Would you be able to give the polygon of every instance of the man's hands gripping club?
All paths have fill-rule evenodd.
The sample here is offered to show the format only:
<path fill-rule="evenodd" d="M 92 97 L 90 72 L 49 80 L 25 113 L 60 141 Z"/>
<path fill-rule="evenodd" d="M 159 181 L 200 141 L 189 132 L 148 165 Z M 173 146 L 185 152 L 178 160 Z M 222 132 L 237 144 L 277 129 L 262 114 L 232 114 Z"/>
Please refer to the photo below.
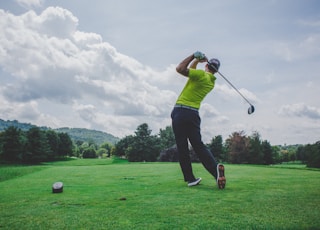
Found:
<path fill-rule="evenodd" d="M 201 60 L 206 60 L 207 59 L 204 53 L 200 52 L 201 51 L 196 51 L 193 55 L 195 56 L 193 57 L 200 61 Z"/>
<path fill-rule="evenodd" d="M 207 58 L 204 53 L 200 52 L 201 51 L 196 51 L 195 53 L 191 55 L 186 58 L 176 67 L 176 71 L 181 74 L 187 77 L 189 73 L 189 69 L 188 67 L 190 63 L 194 60 L 195 61 L 191 64 L 190 68 L 195 68 L 198 63 L 201 62 L 207 62 L 208 59 Z"/>

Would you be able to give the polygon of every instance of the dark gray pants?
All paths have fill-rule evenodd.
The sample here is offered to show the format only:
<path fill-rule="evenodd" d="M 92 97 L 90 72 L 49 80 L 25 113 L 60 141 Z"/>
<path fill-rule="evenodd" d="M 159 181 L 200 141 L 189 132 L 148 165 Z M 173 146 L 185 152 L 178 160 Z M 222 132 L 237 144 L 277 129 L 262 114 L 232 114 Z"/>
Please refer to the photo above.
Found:
<path fill-rule="evenodd" d="M 201 137 L 200 128 L 201 119 L 200 119 L 198 111 L 193 110 L 185 108 L 174 108 L 171 114 L 172 122 L 172 126 L 175 136 L 178 151 L 179 155 L 179 161 L 180 165 L 185 181 L 194 181 L 195 177 L 193 173 L 189 151 L 188 146 L 188 139 L 195 152 L 198 156 L 203 165 L 210 174 L 216 178 L 217 174 L 216 170 L 217 162 L 212 154 L 202 141 Z"/>

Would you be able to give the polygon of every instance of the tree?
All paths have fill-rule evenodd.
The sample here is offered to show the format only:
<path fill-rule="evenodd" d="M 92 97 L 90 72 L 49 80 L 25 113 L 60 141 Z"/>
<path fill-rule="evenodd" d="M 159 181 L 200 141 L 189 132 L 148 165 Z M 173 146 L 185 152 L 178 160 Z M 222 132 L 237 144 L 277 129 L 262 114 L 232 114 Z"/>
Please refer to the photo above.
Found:
<path fill-rule="evenodd" d="M 49 155 L 51 154 L 51 150 L 49 145 L 44 131 L 42 131 L 37 127 L 31 127 L 27 132 L 27 151 L 24 157 L 24 160 L 29 163 L 39 163 L 47 160 Z"/>
<path fill-rule="evenodd" d="M 23 136 L 23 132 L 19 129 L 15 128 L 17 127 L 9 126 L 2 134 L 2 139 L 1 137 L 2 147 L 2 159 L 6 161 L 13 162 L 21 162 L 23 159 L 23 155 L 25 144 L 25 142 Z"/>
<path fill-rule="evenodd" d="M 281 152 L 281 162 L 288 162 L 289 160 L 289 151 L 285 149 L 281 149 L 280 154 Z"/>
<path fill-rule="evenodd" d="M 178 160 L 178 151 L 176 145 L 173 146 L 173 147 L 163 150 L 160 152 L 159 161 L 164 162 L 177 162 Z"/>
<path fill-rule="evenodd" d="M 271 147 L 272 149 L 272 157 L 274 161 L 274 163 L 280 163 L 281 161 L 281 150 L 279 146 L 273 146 Z"/>
<path fill-rule="evenodd" d="M 149 161 L 149 162 L 156 161 L 158 156 L 160 152 L 161 146 L 159 139 L 155 136 L 151 136 L 151 131 L 146 123 L 144 123 L 139 126 L 138 126 L 136 132 L 135 130 L 135 135 L 132 140 L 134 142 L 132 142 L 127 150 L 127 156 L 128 160 L 132 162 Z"/>
<path fill-rule="evenodd" d="M 291 146 L 288 148 L 289 156 L 289 160 L 291 161 L 295 161 L 296 159 L 297 146 L 295 145 L 296 146 Z"/>
<path fill-rule="evenodd" d="M 297 149 L 296 155 L 297 159 L 298 160 L 299 160 L 303 163 L 307 163 L 307 153 L 305 151 L 305 147 L 303 146 L 299 146 Z"/>
<path fill-rule="evenodd" d="M 248 148 L 249 142 L 247 137 L 245 136 L 244 131 L 239 131 L 241 132 L 236 132 L 232 133 L 226 141 L 227 151 L 227 158 L 230 163 L 238 164 L 245 163 L 247 158 Z"/>
<path fill-rule="evenodd" d="M 262 164 L 263 162 L 263 155 L 262 151 L 261 146 L 260 134 L 258 132 L 254 132 L 250 138 L 249 136 L 249 146 L 246 162 L 250 164 Z"/>
<path fill-rule="evenodd" d="M 52 154 L 49 155 L 48 158 L 51 159 L 55 158 L 55 156 L 58 156 L 59 147 L 60 143 L 60 139 L 58 135 L 55 131 L 51 130 L 47 130 L 45 134 Z"/>
<path fill-rule="evenodd" d="M 210 150 L 213 154 L 216 159 L 216 160 L 221 161 L 225 160 L 225 152 L 223 144 L 223 140 L 221 135 L 218 135 L 213 138 L 208 146 Z"/>
<path fill-rule="evenodd" d="M 83 151 L 83 158 L 96 158 L 97 156 L 95 149 L 92 147 L 90 147 L 86 149 Z"/>
<path fill-rule="evenodd" d="M 99 148 L 102 148 L 106 150 L 107 157 L 110 157 L 111 154 L 112 144 L 108 143 L 110 142 L 105 142 L 99 146 L 101 147 Z"/>
<path fill-rule="evenodd" d="M 265 140 L 265 141 L 262 142 L 262 146 L 261 146 L 263 154 L 263 158 L 264 164 L 268 165 L 273 164 L 274 164 L 273 151 L 271 146 L 269 142 Z"/>
<path fill-rule="evenodd" d="M 307 167 L 309 167 L 320 168 L 320 141 L 319 141 L 314 144 L 309 144 L 305 146 L 305 151 L 307 154 Z"/>
<path fill-rule="evenodd" d="M 60 140 L 58 150 L 58 155 L 61 156 L 72 156 L 73 150 L 73 145 L 72 141 L 70 137 L 67 133 L 58 133 L 59 138 Z"/>
<path fill-rule="evenodd" d="M 97 154 L 99 158 L 103 158 L 104 155 L 107 155 L 107 150 L 105 148 L 101 148 L 101 147 L 96 151 L 96 155 Z"/>
<path fill-rule="evenodd" d="M 175 138 L 173 130 L 171 126 L 168 126 L 164 129 L 160 129 L 159 135 L 160 139 L 161 147 L 162 149 L 166 149 L 170 148 L 175 145 Z"/>
<path fill-rule="evenodd" d="M 148 138 L 150 135 L 152 131 L 152 130 L 149 129 L 148 124 L 144 123 L 140 125 L 139 125 L 136 130 L 135 133 L 136 137 L 144 138 Z"/>
<path fill-rule="evenodd" d="M 114 155 L 120 157 L 127 157 L 129 146 L 133 143 L 134 137 L 131 135 L 127 136 L 126 136 L 116 143 L 114 147 L 111 152 L 113 156 Z"/>

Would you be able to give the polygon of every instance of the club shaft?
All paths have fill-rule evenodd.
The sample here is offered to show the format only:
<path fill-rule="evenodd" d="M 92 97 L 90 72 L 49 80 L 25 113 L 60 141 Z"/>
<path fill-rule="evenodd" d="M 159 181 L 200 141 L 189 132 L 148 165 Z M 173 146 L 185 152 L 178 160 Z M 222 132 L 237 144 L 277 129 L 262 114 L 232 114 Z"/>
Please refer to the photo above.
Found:
<path fill-rule="evenodd" d="M 243 99 L 252 106 L 252 105 L 246 97 L 245 99 L 245 96 L 231 83 L 223 74 L 218 71 L 216 72 L 220 74 L 219 75 L 223 77 L 226 82 L 228 82 L 231 87 L 233 87 L 233 89 L 234 89 L 238 92 L 240 96 L 242 96 Z"/>

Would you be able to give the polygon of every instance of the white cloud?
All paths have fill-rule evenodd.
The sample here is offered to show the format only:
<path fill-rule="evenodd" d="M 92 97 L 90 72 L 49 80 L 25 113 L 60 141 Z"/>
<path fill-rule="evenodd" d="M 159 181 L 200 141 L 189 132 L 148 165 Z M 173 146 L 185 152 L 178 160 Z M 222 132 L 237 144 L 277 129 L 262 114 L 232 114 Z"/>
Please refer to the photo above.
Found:
<path fill-rule="evenodd" d="M 296 103 L 298 104 L 284 105 L 282 106 L 279 111 L 279 114 L 286 116 L 307 117 L 307 118 L 316 119 L 320 119 L 320 108 L 309 106 L 303 103 Z"/>
<path fill-rule="evenodd" d="M 54 116 L 42 112 L 40 111 L 38 102 L 34 100 L 30 100 L 24 103 L 15 102 L 6 100 L 6 98 L 1 97 L 1 92 L 3 88 L 0 88 L 0 102 L 1 100 L 0 113 L 2 118 L 19 118 L 19 121 L 24 122 L 28 122 L 32 121 L 32 124 L 36 124 L 40 126 L 46 126 L 54 128 L 56 127 L 60 127 L 63 123 L 58 119 Z"/>
<path fill-rule="evenodd" d="M 30 11 L 20 16 L 15 16 L 1 10 L 0 13 L 3 19 L 0 29 L 5 32 L 0 36 L 2 42 L 0 62 L 6 72 L 10 73 L 13 80 L 3 86 L 1 92 L 7 104 L 14 103 L 19 106 L 9 108 L 13 111 L 9 115 L 15 114 L 22 118 L 33 120 L 37 120 L 39 116 L 45 117 L 37 110 L 38 104 L 43 108 L 44 101 L 55 105 L 57 110 L 62 109 L 58 103 L 69 105 L 77 115 L 72 116 L 86 123 L 90 123 L 89 127 L 108 130 L 115 135 L 122 135 L 133 130 L 148 117 L 155 117 L 149 121 L 155 125 L 161 122 L 167 117 L 177 93 L 167 89 L 162 89 L 150 83 L 151 81 L 166 84 L 165 76 L 170 75 L 167 70 L 163 73 L 155 71 L 132 58 L 119 52 L 108 43 L 103 41 L 100 35 L 93 33 L 87 33 L 77 30 L 78 20 L 72 13 L 59 7 L 49 7 L 40 14 Z M 31 101 L 34 106 L 29 111 L 23 110 L 17 113 L 17 108 L 28 106 Z M 56 121 L 64 119 L 61 117 Z M 163 80 L 159 77 L 164 76 Z"/>
<path fill-rule="evenodd" d="M 138 0 L 139 3 L 120 0 L 115 3 L 110 0 L 97 0 L 94 5 L 88 1 L 67 0 L 69 1 L 26 1 L 2 1 L 0 12 L 0 106 L 1 119 L 14 119 L 41 125 L 92 128 L 109 132 L 120 137 L 127 134 L 132 134 L 139 124 L 146 122 L 154 132 L 171 124 L 170 113 L 177 97 L 187 80 L 175 71 L 175 65 L 196 50 L 201 50 L 209 56 L 219 58 L 222 64 L 221 70 L 249 101 L 257 107 L 255 113 L 249 116 L 247 112 L 247 103 L 218 75 L 215 88 L 207 97 L 200 110 L 204 140 L 210 140 L 213 136 L 222 134 L 225 138 L 238 129 L 243 129 L 248 135 L 252 131 L 260 131 L 263 138 L 270 140 L 272 144 L 309 142 L 319 136 L 313 127 L 319 127 L 319 110 L 320 106 L 318 98 L 320 47 L 317 7 L 311 3 L 297 2 L 293 6 L 288 0 L 259 3 L 251 2 L 252 11 L 241 1 L 220 2 L 214 1 L 207 1 L 200 17 L 195 17 L 186 24 L 184 20 L 186 15 L 198 15 L 200 10 L 187 3 L 183 11 L 176 11 L 181 7 L 176 1 L 151 3 L 145 0 Z M 212 9 L 216 9 L 214 18 L 223 18 L 210 29 L 207 22 L 212 22 Z M 289 13 L 288 6 L 292 7 Z"/>
<path fill-rule="evenodd" d="M 216 84 L 214 91 L 221 95 L 225 100 L 230 100 L 230 97 L 235 98 L 240 98 L 245 101 L 239 93 L 234 89 L 230 86 L 225 84 L 221 85 L 220 84 Z M 256 103 L 260 101 L 255 94 L 246 89 L 242 88 L 238 88 L 239 92 L 248 100 L 252 103 Z"/>

